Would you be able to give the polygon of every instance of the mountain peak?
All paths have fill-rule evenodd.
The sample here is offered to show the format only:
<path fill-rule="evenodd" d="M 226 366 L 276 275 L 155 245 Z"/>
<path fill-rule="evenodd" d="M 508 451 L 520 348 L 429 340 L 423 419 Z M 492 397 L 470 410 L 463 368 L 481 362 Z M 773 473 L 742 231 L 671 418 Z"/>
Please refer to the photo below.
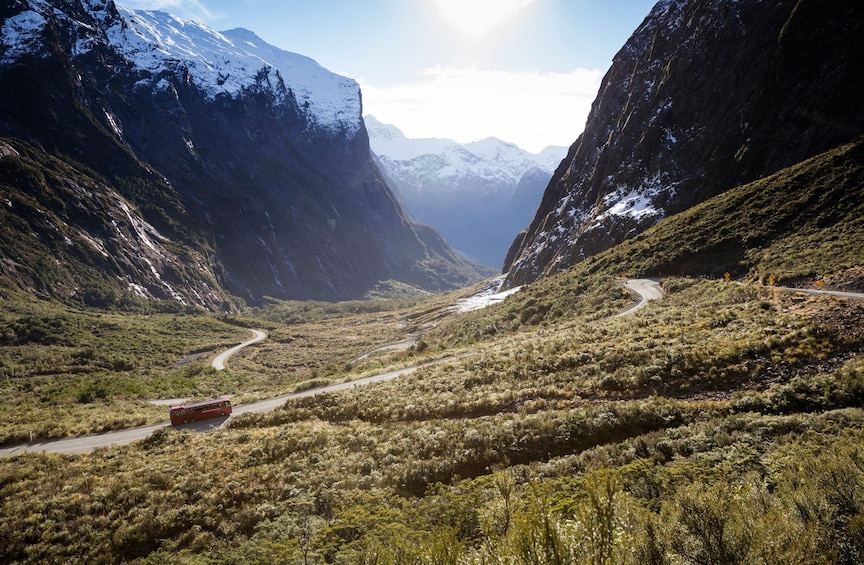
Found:
<path fill-rule="evenodd" d="M 311 127 L 354 135 L 362 123 L 360 90 L 356 81 L 330 72 L 308 57 L 285 51 L 267 43 L 251 31 L 239 28 L 220 33 L 203 24 L 183 19 L 162 11 L 132 10 L 104 0 L 82 0 L 81 5 L 87 14 L 78 13 L 74 3 L 58 5 L 42 0 L 28 0 L 25 10 L 5 21 L 2 32 L 4 50 L 0 64 L 9 64 L 24 54 L 39 49 L 45 21 L 59 16 L 69 24 L 76 38 L 72 51 L 74 56 L 84 55 L 101 43 L 107 43 L 128 61 L 139 74 L 138 87 L 162 90 L 170 88 L 166 75 L 186 76 L 211 100 L 224 95 L 236 98 L 245 92 L 266 90 L 278 104 L 293 98 L 304 112 Z M 94 25 L 81 19 L 89 19 Z"/>
<path fill-rule="evenodd" d="M 365 125 L 370 138 L 374 137 L 379 140 L 403 140 L 407 138 L 402 131 L 394 125 L 381 123 L 378 119 L 371 115 L 364 116 Z"/>
<path fill-rule="evenodd" d="M 380 157 L 386 157 L 398 160 L 409 160 L 424 155 L 441 153 L 448 150 L 454 150 L 458 144 L 452 140 L 439 138 L 409 138 L 397 127 L 391 124 L 384 124 L 373 116 L 365 116 L 365 121 L 372 151 Z"/>
<path fill-rule="evenodd" d="M 365 117 L 372 150 L 379 156 L 379 164 L 401 196 L 405 206 L 414 218 L 437 229 L 458 249 L 488 265 L 502 265 L 507 248 L 507 242 L 527 224 L 552 173 L 566 152 L 565 148 L 550 148 L 539 156 L 520 149 L 517 145 L 492 137 L 466 144 L 447 139 L 409 139 L 395 126 L 380 122 L 372 116 Z"/>
<path fill-rule="evenodd" d="M 425 156 L 437 156 L 442 167 L 452 172 L 462 171 L 488 178 L 506 176 L 516 183 L 523 173 L 534 166 L 551 171 L 555 169 L 566 152 L 566 148 L 551 146 L 539 154 L 533 154 L 520 148 L 516 144 L 492 137 L 473 142 L 461 144 L 451 139 L 441 138 L 409 138 L 397 127 L 391 124 L 384 124 L 373 116 L 365 116 L 365 120 L 372 150 L 380 157 L 393 161 L 408 161 Z"/>

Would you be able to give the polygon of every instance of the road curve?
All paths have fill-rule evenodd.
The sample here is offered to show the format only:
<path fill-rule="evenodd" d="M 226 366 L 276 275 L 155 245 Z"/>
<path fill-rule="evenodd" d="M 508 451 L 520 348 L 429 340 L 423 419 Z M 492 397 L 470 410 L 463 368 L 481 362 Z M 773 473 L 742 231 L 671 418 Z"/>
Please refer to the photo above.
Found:
<path fill-rule="evenodd" d="M 25 453 L 44 452 L 71 454 L 88 452 L 97 448 L 128 444 L 134 441 L 145 438 L 160 428 L 170 427 L 168 422 L 148 426 L 90 435 L 14 445 L 0 449 L 0 457 L 17 455 Z M 412 373 L 423 367 L 455 360 L 461 356 L 451 356 L 410 367 L 355 380 L 323 386 L 288 394 L 249 404 L 234 406 L 232 417 L 247 413 L 258 413 L 272 411 L 291 399 L 303 398 L 329 392 L 333 392 L 389 380 Z M 174 427 L 181 429 L 189 429 L 204 431 L 220 428 L 230 417 L 213 419 Z"/>
<path fill-rule="evenodd" d="M 427 362 L 413 366 L 359 379 L 317 387 L 280 396 L 247 405 L 236 406 L 233 410 L 233 415 L 267 412 L 277 408 L 289 400 L 309 397 L 329 392 L 334 392 L 349 389 L 360 386 L 392 380 L 398 377 L 413 373 L 421 368 L 455 360 L 463 356 L 452 356 Z"/>
<path fill-rule="evenodd" d="M 0 457 L 32 452 L 79 453 L 91 451 L 99 447 L 127 444 L 137 440 L 145 438 L 158 429 L 169 426 L 168 422 L 148 426 L 92 435 L 16 445 L 0 449 Z M 452 356 L 410 367 L 356 380 L 333 384 L 288 394 L 245 405 L 238 405 L 233 408 L 233 416 L 249 413 L 259 413 L 274 410 L 289 400 L 348 389 L 369 384 L 391 380 L 414 372 L 423 367 L 455 360 L 462 356 Z M 622 316 L 630 314 L 642 308 L 650 301 L 662 299 L 665 295 L 657 279 L 629 279 L 623 285 L 640 297 L 639 302 L 615 316 Z M 256 337 L 236 346 L 215 357 L 211 364 L 217 370 L 224 370 L 227 359 L 242 348 L 261 341 L 267 337 L 265 332 L 258 330 L 251 330 Z M 183 429 L 207 430 L 221 427 L 228 418 L 219 418 L 176 427 Z"/>
<path fill-rule="evenodd" d="M 659 279 L 629 279 L 624 282 L 624 287 L 639 296 L 639 301 L 634 305 L 615 315 L 617 317 L 625 316 L 633 313 L 645 307 L 651 301 L 662 299 L 666 295 L 659 283 Z"/>
<path fill-rule="evenodd" d="M 226 368 L 225 364 L 229 358 L 243 348 L 261 341 L 267 338 L 267 334 L 263 331 L 255 329 L 249 329 L 254 334 L 253 338 L 229 349 L 218 355 L 211 362 L 212 367 L 217 370 L 223 370 Z"/>
<path fill-rule="evenodd" d="M 375 353 L 393 350 L 405 350 L 417 345 L 417 339 L 411 339 L 400 342 L 386 345 L 365 352 L 349 361 L 352 364 L 365 359 Z"/>

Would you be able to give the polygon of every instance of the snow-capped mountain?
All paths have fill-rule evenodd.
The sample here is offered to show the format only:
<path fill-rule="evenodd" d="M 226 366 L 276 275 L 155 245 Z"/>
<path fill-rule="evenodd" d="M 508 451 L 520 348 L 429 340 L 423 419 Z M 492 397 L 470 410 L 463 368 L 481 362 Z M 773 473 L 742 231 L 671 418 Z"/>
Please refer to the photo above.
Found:
<path fill-rule="evenodd" d="M 79 21 L 76 14 L 55 10 L 49 0 L 30 0 L 31 7 L 4 21 L 0 37 L 4 51 L 0 64 L 12 62 L 25 53 L 37 53 L 46 48 L 42 38 L 50 21 L 56 18 L 64 22 L 73 35 L 72 56 L 80 57 L 106 42 L 139 72 L 147 73 L 135 84 L 136 88 L 169 89 L 172 84 L 161 75 L 181 70 L 211 101 L 221 94 L 236 98 L 251 89 L 269 88 L 283 104 L 290 95 L 303 109 L 314 125 L 354 134 L 362 124 L 359 87 L 356 81 L 330 72 L 308 57 L 284 51 L 266 43 L 252 32 L 242 28 L 218 32 L 202 24 L 159 11 L 131 10 L 107 0 L 82 0 L 82 5 L 96 21 L 96 26 Z"/>
<path fill-rule="evenodd" d="M 22 286 L 65 298 L 79 296 L 89 287 L 99 296 L 139 295 L 172 298 L 219 309 L 229 292 L 254 302 L 264 297 L 336 299 L 359 298 L 382 281 L 396 281 L 427 290 L 454 288 L 483 276 L 457 256 L 432 229 L 411 223 L 372 162 L 357 83 L 323 69 L 311 59 L 272 47 L 246 29 L 221 32 L 162 12 L 128 10 L 105 0 L 13 0 L 0 5 L 0 190 L 5 198 L 0 264 L 17 266 L 0 272 Z"/>
<path fill-rule="evenodd" d="M 407 162 L 426 155 L 438 155 L 443 157 L 443 161 L 446 165 L 439 176 L 472 174 L 487 178 L 509 178 L 516 181 L 530 168 L 537 167 L 551 172 L 556 168 L 566 153 L 566 147 L 549 146 L 537 155 L 526 151 L 514 144 L 491 137 L 479 141 L 461 144 L 449 139 L 439 138 L 409 138 L 395 125 L 382 123 L 373 116 L 367 114 L 365 121 L 372 150 L 380 158 L 386 158 L 391 161 Z"/>
<path fill-rule="evenodd" d="M 251 88 L 269 88 L 283 104 L 285 97 L 292 96 L 315 125 L 353 134 L 360 128 L 360 88 L 355 81 L 328 71 L 310 58 L 273 47 L 252 32 L 242 28 L 218 32 L 202 24 L 157 11 L 131 10 L 105 0 L 82 0 L 83 5 L 98 23 L 98 27 L 84 24 L 75 19 L 75 15 L 53 10 L 48 0 L 32 0 L 32 8 L 5 20 L 0 35 L 4 51 L 0 64 L 10 63 L 25 53 L 35 53 L 44 47 L 41 39 L 51 18 L 66 20 L 75 36 L 71 54 L 79 58 L 106 41 L 137 70 L 147 73 L 135 86 L 141 88 L 169 89 L 170 82 L 161 77 L 162 73 L 175 71 L 180 67 L 211 101 L 221 94 L 237 98 Z M 45 10 L 51 10 L 51 15 L 46 17 Z"/>
<path fill-rule="evenodd" d="M 396 126 L 379 122 L 374 116 L 365 116 L 371 147 L 387 177 L 391 180 L 409 213 L 418 221 L 429 225 L 441 232 L 453 246 L 488 265 L 501 266 L 509 243 L 518 232 L 526 227 L 554 170 L 566 152 L 566 148 L 550 146 L 538 154 L 530 153 L 513 144 L 492 137 L 476 142 L 461 144 L 449 139 L 434 138 L 418 139 L 407 138 Z"/>
<path fill-rule="evenodd" d="M 839 0 L 817 2 L 742 0 L 661 0 L 615 57 L 603 81 L 582 135 L 576 140 L 548 187 L 528 231 L 516 237 L 505 264 L 508 286 L 523 284 L 572 265 L 660 222 L 663 218 L 689 208 L 732 187 L 753 181 L 864 134 L 864 80 L 859 53 L 864 53 L 864 6 Z"/>

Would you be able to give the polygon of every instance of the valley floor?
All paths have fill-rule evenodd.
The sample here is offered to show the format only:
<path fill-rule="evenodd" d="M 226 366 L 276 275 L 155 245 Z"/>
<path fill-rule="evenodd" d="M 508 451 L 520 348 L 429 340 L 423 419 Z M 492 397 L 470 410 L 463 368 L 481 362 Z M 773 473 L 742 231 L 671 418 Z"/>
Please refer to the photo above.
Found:
<path fill-rule="evenodd" d="M 357 373 L 469 352 L 466 356 L 423 367 L 377 385 L 292 398 L 273 412 L 237 415 L 229 425 L 207 434 L 162 428 L 139 442 L 78 455 L 28 454 L 0 460 L 0 534 L 5 539 L 3 561 L 26 563 L 94 562 L 545 563 L 854 563 L 864 557 L 864 463 L 861 459 L 864 388 L 864 303 L 827 296 L 804 296 L 777 289 L 691 279 L 664 279 L 665 299 L 652 302 L 626 318 L 610 317 L 633 300 L 613 279 L 560 279 L 529 287 L 484 310 L 453 315 L 442 303 L 360 316 L 323 314 L 308 334 L 296 323 L 275 322 L 299 315 L 294 307 L 255 316 L 271 338 L 231 360 L 231 370 L 198 374 L 240 383 L 251 367 L 296 383 L 302 373 L 308 388 L 348 371 Z M 316 374 L 303 371 L 311 358 L 292 366 L 289 357 L 313 343 L 336 344 L 337 333 L 354 335 L 353 351 L 371 351 L 361 319 L 378 329 L 393 326 L 403 333 L 424 330 L 413 349 L 378 352 L 350 367 L 319 364 Z M 344 349 L 345 360 L 359 356 Z"/>

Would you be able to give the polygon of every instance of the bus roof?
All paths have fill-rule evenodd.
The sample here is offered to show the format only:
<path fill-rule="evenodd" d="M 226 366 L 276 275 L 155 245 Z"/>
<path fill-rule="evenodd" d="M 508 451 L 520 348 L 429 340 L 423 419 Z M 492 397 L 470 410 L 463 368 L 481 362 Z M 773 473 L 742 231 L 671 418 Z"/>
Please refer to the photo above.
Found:
<path fill-rule="evenodd" d="M 189 404 L 183 404 L 171 406 L 169 409 L 171 411 L 179 409 L 195 408 L 207 405 L 218 402 L 230 401 L 230 397 L 225 396 L 217 399 L 207 400 Z"/>

